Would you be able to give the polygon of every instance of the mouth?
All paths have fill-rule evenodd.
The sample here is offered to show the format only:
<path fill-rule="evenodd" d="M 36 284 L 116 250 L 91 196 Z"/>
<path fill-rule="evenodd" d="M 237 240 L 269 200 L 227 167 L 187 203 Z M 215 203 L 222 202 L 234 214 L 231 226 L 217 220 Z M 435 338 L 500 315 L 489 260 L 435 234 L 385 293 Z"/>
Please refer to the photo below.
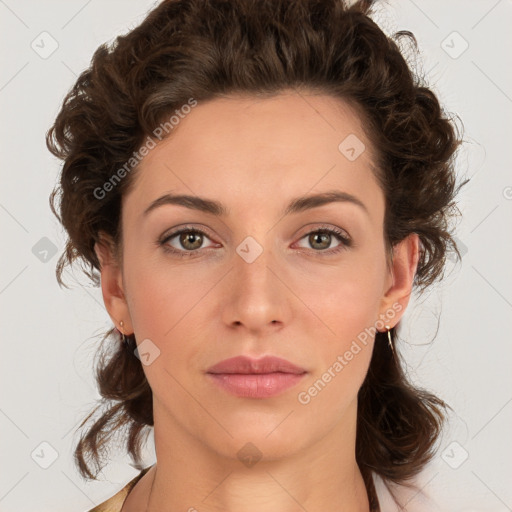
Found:
<path fill-rule="evenodd" d="M 246 398 L 267 398 L 275 396 L 296 385 L 307 374 L 306 370 L 282 358 L 268 356 L 258 359 L 254 359 L 244 356 L 240 356 L 222 361 L 208 369 L 206 373 L 211 380 L 223 390 L 235 396 Z"/>

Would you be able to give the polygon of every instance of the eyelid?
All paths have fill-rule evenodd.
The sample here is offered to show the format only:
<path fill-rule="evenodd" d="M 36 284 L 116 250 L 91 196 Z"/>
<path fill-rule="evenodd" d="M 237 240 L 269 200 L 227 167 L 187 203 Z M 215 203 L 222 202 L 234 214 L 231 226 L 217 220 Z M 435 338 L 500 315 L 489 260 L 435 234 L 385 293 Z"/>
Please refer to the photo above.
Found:
<path fill-rule="evenodd" d="M 348 232 L 344 229 L 333 225 L 320 223 L 320 224 L 313 223 L 307 226 L 313 226 L 312 228 L 308 228 L 307 231 L 299 238 L 302 238 L 307 235 L 320 231 L 324 231 L 333 232 L 338 234 L 342 236 L 348 240 L 351 240 L 351 237 Z"/>

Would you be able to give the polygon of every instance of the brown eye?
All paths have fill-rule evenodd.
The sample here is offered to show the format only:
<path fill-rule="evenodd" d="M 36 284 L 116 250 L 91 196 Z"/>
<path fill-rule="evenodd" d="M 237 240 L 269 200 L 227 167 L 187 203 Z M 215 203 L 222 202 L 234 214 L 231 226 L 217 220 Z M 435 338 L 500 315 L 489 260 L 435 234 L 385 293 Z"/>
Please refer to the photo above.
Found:
<path fill-rule="evenodd" d="M 200 248 L 202 244 L 203 240 L 203 235 L 196 231 L 188 231 L 180 233 L 179 237 L 179 241 L 183 248 L 190 250 L 195 250 Z"/>
<path fill-rule="evenodd" d="M 205 240 L 210 240 L 206 233 L 199 229 L 185 228 L 182 229 L 170 234 L 159 241 L 159 245 L 161 245 L 165 251 L 172 253 L 178 256 L 193 256 L 201 254 L 203 251 L 199 249 L 205 249 L 210 246 L 202 247 Z"/>
<path fill-rule="evenodd" d="M 316 232 L 309 235 L 308 240 L 312 247 L 316 249 L 328 249 L 331 242 L 331 235 L 327 233 L 320 232 Z"/>
<path fill-rule="evenodd" d="M 346 233 L 336 229 L 320 228 L 322 229 L 317 229 L 306 234 L 302 239 L 307 239 L 308 248 L 312 248 L 312 250 L 320 253 L 333 254 L 352 246 L 352 241 Z M 339 241 L 338 245 L 331 247 L 332 241 Z"/>

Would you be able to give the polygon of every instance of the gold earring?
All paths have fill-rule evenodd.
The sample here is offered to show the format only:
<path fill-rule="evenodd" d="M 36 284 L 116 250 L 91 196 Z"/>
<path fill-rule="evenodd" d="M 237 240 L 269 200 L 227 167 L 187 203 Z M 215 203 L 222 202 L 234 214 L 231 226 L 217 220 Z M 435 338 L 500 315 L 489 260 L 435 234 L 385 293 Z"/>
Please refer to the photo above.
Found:
<path fill-rule="evenodd" d="M 122 340 L 125 345 L 129 344 L 127 342 L 127 341 L 126 337 L 123 331 L 120 331 L 120 332 L 122 336 Z M 124 324 L 125 323 L 121 320 L 119 323 L 121 328 L 123 328 Z"/>
<path fill-rule="evenodd" d="M 388 340 L 388 344 L 393 354 L 393 356 L 395 356 L 395 352 L 391 337 L 390 330 L 391 332 L 391 327 L 387 325 L 386 326 L 387 332 Z"/>

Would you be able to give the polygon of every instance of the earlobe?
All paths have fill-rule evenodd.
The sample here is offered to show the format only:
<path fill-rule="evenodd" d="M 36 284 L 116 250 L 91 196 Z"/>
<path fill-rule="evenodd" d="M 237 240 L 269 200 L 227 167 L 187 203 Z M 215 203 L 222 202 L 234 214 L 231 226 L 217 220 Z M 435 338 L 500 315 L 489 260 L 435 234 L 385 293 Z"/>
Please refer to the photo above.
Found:
<path fill-rule="evenodd" d="M 124 334 L 128 335 L 133 332 L 131 320 L 123 286 L 122 271 L 115 257 L 112 242 L 104 240 L 95 243 L 94 250 L 100 264 L 101 284 L 103 300 L 108 313 L 116 327 Z"/>
<path fill-rule="evenodd" d="M 391 327 L 397 324 L 404 312 L 409 302 L 415 276 L 419 259 L 420 242 L 419 237 L 416 233 L 412 233 L 393 247 L 393 257 L 390 266 L 391 282 L 382 299 L 382 309 L 380 313 L 386 315 L 386 312 L 393 310 L 393 321 L 388 321 Z"/>

